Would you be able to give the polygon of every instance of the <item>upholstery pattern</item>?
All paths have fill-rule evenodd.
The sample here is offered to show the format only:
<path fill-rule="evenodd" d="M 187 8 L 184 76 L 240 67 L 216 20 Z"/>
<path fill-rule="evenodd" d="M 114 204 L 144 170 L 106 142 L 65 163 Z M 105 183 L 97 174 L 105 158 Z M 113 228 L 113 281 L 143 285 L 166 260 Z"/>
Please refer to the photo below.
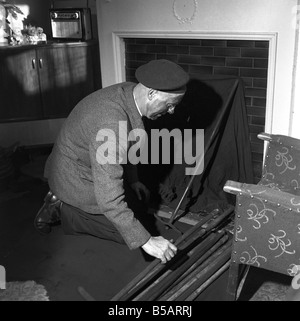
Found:
<path fill-rule="evenodd" d="M 272 140 L 268 144 L 268 148 L 265 159 L 262 178 L 259 184 L 290 193 L 296 195 L 300 195 L 300 141 L 291 137 L 276 135 L 272 135 Z"/>
<path fill-rule="evenodd" d="M 300 197 L 268 187 L 260 185 L 254 185 L 242 184 L 242 190 L 237 197 L 235 225 L 235 239 L 232 258 L 235 263 L 242 264 L 247 264 L 294 276 L 297 272 L 296 266 L 300 264 Z"/>
<path fill-rule="evenodd" d="M 270 135 L 262 133 L 259 137 L 268 141 L 262 178 L 257 185 L 232 182 L 227 182 L 229 187 L 227 191 L 236 194 L 235 222 L 234 231 L 235 236 L 232 254 L 232 263 L 251 265 L 284 274 L 295 276 L 300 270 L 300 140 L 282 135 Z"/>

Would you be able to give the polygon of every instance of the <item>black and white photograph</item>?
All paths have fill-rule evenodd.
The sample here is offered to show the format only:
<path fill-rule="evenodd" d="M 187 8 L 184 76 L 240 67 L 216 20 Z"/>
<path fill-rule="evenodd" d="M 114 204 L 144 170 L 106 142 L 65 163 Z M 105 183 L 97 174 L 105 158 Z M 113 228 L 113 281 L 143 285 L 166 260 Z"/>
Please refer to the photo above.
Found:
<path fill-rule="evenodd" d="M 99 311 L 104 319 L 190 318 L 203 316 L 204 306 L 201 302 L 300 301 L 300 0 L 0 0 L 0 301 L 53 301 L 100 302 Z"/>

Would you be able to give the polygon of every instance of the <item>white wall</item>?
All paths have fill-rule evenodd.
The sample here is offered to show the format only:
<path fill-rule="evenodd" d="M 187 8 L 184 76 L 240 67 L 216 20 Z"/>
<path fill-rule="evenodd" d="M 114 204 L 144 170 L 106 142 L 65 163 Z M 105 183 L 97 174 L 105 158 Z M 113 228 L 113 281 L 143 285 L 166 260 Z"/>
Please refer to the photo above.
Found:
<path fill-rule="evenodd" d="M 294 104 L 300 101 L 296 99 L 297 91 L 293 86 L 297 84 L 295 78 L 299 71 L 299 66 L 295 65 L 296 14 L 295 9 L 299 4 L 297 0 L 157 0 L 97 0 L 98 33 L 99 35 L 102 79 L 103 87 L 120 81 L 120 73 L 119 68 L 124 68 L 124 60 L 120 59 L 122 55 L 122 48 L 118 48 L 115 35 L 119 34 L 140 32 L 149 33 L 159 33 L 167 38 L 170 33 L 193 33 L 197 38 L 209 33 L 237 35 L 240 33 L 256 35 L 262 33 L 276 34 L 276 44 L 274 57 L 270 57 L 275 62 L 273 78 L 267 83 L 273 85 L 266 100 L 270 104 L 268 111 L 266 129 L 273 133 L 296 136 L 300 138 L 300 134 L 296 124 L 300 123 L 298 108 Z M 184 22 L 184 19 L 191 20 L 193 21 Z M 121 76 L 124 78 L 124 71 Z"/>
<path fill-rule="evenodd" d="M 295 58 L 296 56 L 294 67 L 294 75 L 293 79 L 292 96 L 292 107 L 291 112 L 290 131 L 292 134 L 292 136 L 300 138 L 300 33 L 298 29 L 296 35 Z M 299 18 L 298 22 L 300 22 L 300 6 L 298 6 L 298 18 Z"/>
<path fill-rule="evenodd" d="M 45 0 L 41 1 L 37 0 L 7 0 L 7 2 L 12 4 L 19 5 L 27 5 L 29 8 L 29 14 L 27 24 L 30 24 L 37 27 L 42 27 L 49 38 L 50 34 L 50 28 L 49 9 L 51 4 L 51 0 Z"/>

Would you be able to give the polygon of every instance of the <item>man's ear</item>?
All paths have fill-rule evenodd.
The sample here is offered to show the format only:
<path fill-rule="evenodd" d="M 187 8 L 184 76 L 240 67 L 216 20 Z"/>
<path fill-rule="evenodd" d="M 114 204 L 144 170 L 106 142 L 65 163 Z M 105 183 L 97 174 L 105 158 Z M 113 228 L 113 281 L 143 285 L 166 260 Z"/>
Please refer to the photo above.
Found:
<path fill-rule="evenodd" d="M 148 94 L 149 95 L 147 95 L 149 100 L 152 100 L 154 97 L 157 91 L 158 90 L 150 89 L 149 88 Z"/>

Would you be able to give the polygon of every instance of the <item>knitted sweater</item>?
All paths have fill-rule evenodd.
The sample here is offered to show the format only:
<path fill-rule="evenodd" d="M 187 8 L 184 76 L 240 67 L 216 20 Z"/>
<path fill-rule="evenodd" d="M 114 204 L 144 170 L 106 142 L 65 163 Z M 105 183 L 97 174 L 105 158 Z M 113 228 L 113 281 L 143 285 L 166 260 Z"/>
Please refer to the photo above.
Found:
<path fill-rule="evenodd" d="M 118 163 L 114 164 L 101 164 L 100 159 L 99 147 L 103 144 L 103 133 L 115 133 L 117 146 L 119 142 L 119 129 L 120 121 L 127 122 L 128 134 L 131 129 L 144 129 L 141 117 L 134 101 L 133 90 L 135 84 L 129 82 L 110 86 L 92 93 L 77 104 L 64 123 L 45 166 L 45 176 L 53 193 L 64 202 L 92 214 L 105 215 L 114 225 L 120 233 L 130 249 L 134 249 L 146 243 L 150 237 L 149 233 L 135 217 L 132 211 L 124 200 L 124 188 L 123 184 L 124 174 L 124 167 L 131 167 L 131 183 L 137 180 L 136 170 L 133 165 L 124 166 Z M 119 156 L 118 146 L 115 153 Z M 123 141 L 124 133 L 120 133 Z"/>

